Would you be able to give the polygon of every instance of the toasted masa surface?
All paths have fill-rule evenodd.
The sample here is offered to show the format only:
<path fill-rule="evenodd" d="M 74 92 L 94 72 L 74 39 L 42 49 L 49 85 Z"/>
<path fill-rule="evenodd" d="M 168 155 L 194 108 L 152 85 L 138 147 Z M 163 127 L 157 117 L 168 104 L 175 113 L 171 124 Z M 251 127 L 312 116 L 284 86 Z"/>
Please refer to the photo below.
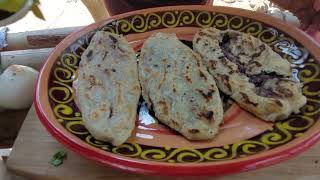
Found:
<path fill-rule="evenodd" d="M 124 38 L 111 33 L 99 31 L 93 37 L 90 44 L 81 57 L 78 73 L 78 80 L 74 85 L 77 91 L 77 101 L 82 114 L 83 121 L 85 126 L 96 139 L 109 142 L 115 145 L 119 145 L 125 142 L 130 136 L 135 126 L 137 111 L 137 106 L 141 92 L 138 77 L 137 63 L 135 53 L 132 48 Z"/>
<path fill-rule="evenodd" d="M 214 28 L 201 29 L 194 37 L 193 42 L 194 51 L 200 54 L 211 75 L 215 78 L 218 86 L 220 90 L 233 98 L 240 106 L 259 117 L 267 121 L 284 120 L 293 112 L 298 113 L 300 108 L 306 104 L 306 98 L 302 93 L 302 86 L 300 82 L 292 78 L 290 63 L 275 52 L 267 45 L 258 39 L 250 35 L 243 33 L 231 30 L 222 31 Z"/>
<path fill-rule="evenodd" d="M 209 139 L 215 136 L 218 131 L 219 125 L 222 121 L 223 117 L 223 110 L 221 100 L 219 96 L 219 91 L 213 78 L 209 73 L 198 55 L 194 53 L 191 49 L 178 40 L 175 34 L 157 33 L 148 38 L 144 43 L 141 52 L 141 58 L 139 61 L 139 78 L 142 89 L 143 98 L 147 101 L 149 107 L 153 109 L 157 118 L 163 123 L 175 130 L 179 132 L 188 139 L 193 140 L 200 140 Z"/>

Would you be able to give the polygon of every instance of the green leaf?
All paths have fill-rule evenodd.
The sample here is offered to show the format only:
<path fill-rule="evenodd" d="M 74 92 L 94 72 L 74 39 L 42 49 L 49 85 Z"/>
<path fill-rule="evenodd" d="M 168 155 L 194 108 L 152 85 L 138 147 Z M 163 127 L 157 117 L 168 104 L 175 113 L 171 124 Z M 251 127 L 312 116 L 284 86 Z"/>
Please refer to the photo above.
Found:
<path fill-rule="evenodd" d="M 0 0 L 0 9 L 6 11 L 14 13 L 15 12 L 19 11 L 23 6 L 25 2 L 25 0 Z"/>
<path fill-rule="evenodd" d="M 38 5 L 33 4 L 33 5 L 31 9 L 34 15 L 39 18 L 43 20 L 45 20 L 45 18 L 43 14 L 38 6 Z"/>
<path fill-rule="evenodd" d="M 66 158 L 67 154 L 67 153 L 63 151 L 58 151 L 60 152 L 55 153 L 52 158 L 50 162 L 53 166 L 57 167 L 61 165 L 62 164 L 64 159 Z"/>

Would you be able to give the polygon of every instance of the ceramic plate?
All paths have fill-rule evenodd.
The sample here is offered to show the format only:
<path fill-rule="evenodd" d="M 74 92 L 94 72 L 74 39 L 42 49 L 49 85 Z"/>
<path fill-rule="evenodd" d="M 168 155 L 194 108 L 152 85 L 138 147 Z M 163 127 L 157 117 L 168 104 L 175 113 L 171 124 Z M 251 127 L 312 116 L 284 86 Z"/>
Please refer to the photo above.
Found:
<path fill-rule="evenodd" d="M 181 6 L 179 7 L 165 7 L 132 12 L 113 17 L 106 20 L 89 26 L 69 36 L 57 46 L 42 68 L 37 85 L 35 100 L 37 114 L 47 130 L 63 144 L 74 151 L 88 158 L 106 165 L 137 173 L 164 175 L 188 176 L 195 175 L 219 175 L 247 171 L 274 164 L 286 159 L 308 148 L 320 138 L 320 123 L 319 119 L 320 111 L 320 71 L 319 67 L 320 49 L 315 42 L 298 29 L 266 15 L 238 9 L 222 7 L 196 6 Z M 77 69 L 83 52 L 87 47 L 93 34 L 97 31 L 108 31 L 119 34 L 123 34 L 135 49 L 139 59 L 139 50 L 144 40 L 157 31 L 176 33 L 183 42 L 190 46 L 190 41 L 197 30 L 204 27 L 215 27 L 219 29 L 231 29 L 247 33 L 258 38 L 269 45 L 272 49 L 290 62 L 293 69 L 293 76 L 298 79 L 304 84 L 303 93 L 308 100 L 301 113 L 292 115 L 284 121 L 273 123 L 267 123 L 255 117 L 243 110 L 229 98 L 223 95 L 225 115 L 219 135 L 210 141 L 188 141 L 180 135 L 158 122 L 142 101 L 140 103 L 135 131 L 126 143 L 119 146 L 115 146 L 94 139 L 83 125 L 81 114 L 75 103 L 75 90 L 71 85 L 77 78 Z"/>

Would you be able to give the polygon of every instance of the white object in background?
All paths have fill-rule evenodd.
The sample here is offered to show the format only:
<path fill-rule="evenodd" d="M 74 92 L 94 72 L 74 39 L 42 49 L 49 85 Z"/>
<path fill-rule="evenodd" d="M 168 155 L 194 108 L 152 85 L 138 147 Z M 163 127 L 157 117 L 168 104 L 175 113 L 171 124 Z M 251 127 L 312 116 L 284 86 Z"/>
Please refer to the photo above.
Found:
<path fill-rule="evenodd" d="M 291 24 L 296 26 L 300 26 L 300 20 L 289 11 L 287 10 L 285 11 L 283 11 L 285 21 Z"/>
<path fill-rule="evenodd" d="M 274 17 L 278 18 L 297 27 L 301 25 L 299 19 L 290 12 L 286 10 L 284 10 L 280 8 L 269 0 L 214 0 L 212 5 L 219 6 L 223 6 L 239 8 L 250 10 L 267 14 Z"/>
<path fill-rule="evenodd" d="M 284 20 L 284 16 L 282 12 L 279 8 L 274 7 L 270 7 L 268 10 L 267 14 L 274 17 L 278 18 L 282 20 Z"/>
<path fill-rule="evenodd" d="M 36 81 L 38 75 L 38 71 L 37 71 L 32 68 L 26 66 L 20 65 L 12 65 L 5 69 L 4 71 L 0 76 L 0 108 L 5 109 L 24 109 L 30 107 L 32 103 L 34 93 L 34 89 Z"/>

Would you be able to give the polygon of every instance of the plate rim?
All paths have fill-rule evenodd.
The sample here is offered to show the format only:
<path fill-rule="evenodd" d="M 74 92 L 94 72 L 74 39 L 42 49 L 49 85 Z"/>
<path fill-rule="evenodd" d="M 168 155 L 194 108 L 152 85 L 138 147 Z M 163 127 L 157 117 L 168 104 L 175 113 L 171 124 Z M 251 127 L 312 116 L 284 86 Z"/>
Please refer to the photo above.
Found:
<path fill-rule="evenodd" d="M 102 164 L 137 173 L 148 174 L 176 176 L 197 176 L 220 175 L 246 171 L 268 166 L 272 165 L 289 158 L 307 149 L 317 142 L 320 138 L 320 130 L 316 130 L 320 127 L 320 123 L 318 122 L 306 132 L 303 136 L 291 141 L 286 144 L 284 149 L 280 147 L 245 158 L 215 162 L 202 162 L 201 165 L 193 163 L 172 163 L 158 162 L 135 159 L 118 155 L 89 146 L 86 143 L 78 141 L 76 136 L 65 130 L 62 125 L 57 122 L 53 115 L 51 108 L 46 107 L 50 102 L 42 104 L 48 97 L 48 88 L 45 88 L 45 91 L 40 91 L 41 87 L 49 85 L 43 83 L 48 81 L 50 72 L 44 70 L 51 69 L 55 61 L 62 52 L 79 38 L 89 32 L 117 19 L 137 14 L 163 11 L 184 10 L 195 10 L 217 12 L 246 17 L 250 18 L 250 15 L 256 14 L 254 19 L 274 27 L 285 32 L 296 40 L 309 50 L 312 55 L 315 56 L 316 61 L 320 62 L 320 49 L 314 40 L 301 30 L 282 21 L 264 14 L 236 8 L 212 6 L 193 5 L 187 6 L 177 6 L 153 8 L 135 11 L 130 12 L 110 17 L 106 19 L 87 26 L 80 30 L 69 35 L 60 43 L 56 47 L 49 56 L 40 71 L 35 90 L 34 102 L 36 112 L 41 122 L 52 135 L 61 143 L 73 151 L 89 159 L 102 163 Z M 44 112 L 44 108 L 49 109 L 50 114 Z"/>

